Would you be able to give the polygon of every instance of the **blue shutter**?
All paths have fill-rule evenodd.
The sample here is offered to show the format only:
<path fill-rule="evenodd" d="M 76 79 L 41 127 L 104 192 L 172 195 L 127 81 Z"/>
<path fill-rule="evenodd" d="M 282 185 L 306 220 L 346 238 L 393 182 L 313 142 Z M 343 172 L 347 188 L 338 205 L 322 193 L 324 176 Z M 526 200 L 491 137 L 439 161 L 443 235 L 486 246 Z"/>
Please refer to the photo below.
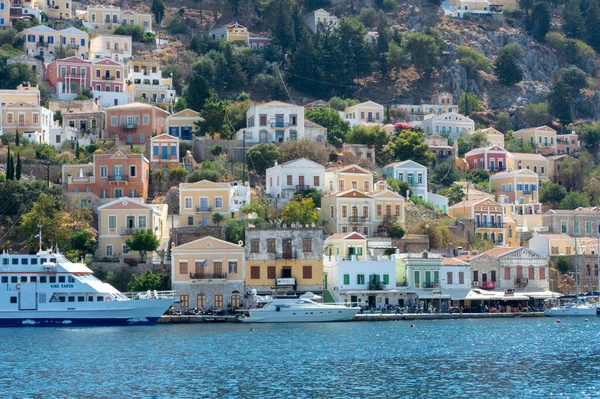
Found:
<path fill-rule="evenodd" d="M 166 146 L 162 146 L 162 159 L 168 159 L 168 147 Z"/>
<path fill-rule="evenodd" d="M 158 145 L 154 145 L 153 150 L 153 154 L 154 156 L 158 156 L 159 154 L 159 149 Z"/>
<path fill-rule="evenodd" d="M 81 46 L 83 46 L 84 48 L 85 44 L 85 39 L 82 38 L 81 41 Z"/>
<path fill-rule="evenodd" d="M 172 156 L 176 156 L 176 145 L 171 145 L 171 154 Z"/>

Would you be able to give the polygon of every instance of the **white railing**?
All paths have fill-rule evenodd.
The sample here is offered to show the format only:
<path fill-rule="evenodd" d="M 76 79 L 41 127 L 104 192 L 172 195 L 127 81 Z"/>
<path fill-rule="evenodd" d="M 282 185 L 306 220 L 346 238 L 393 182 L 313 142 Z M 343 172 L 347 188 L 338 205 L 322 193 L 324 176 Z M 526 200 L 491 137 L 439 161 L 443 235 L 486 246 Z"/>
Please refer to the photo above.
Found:
<path fill-rule="evenodd" d="M 149 290 L 144 292 L 130 292 L 122 293 L 129 299 L 135 300 L 138 299 L 171 299 L 176 297 L 176 291 L 156 291 L 158 290 L 151 291 Z"/>

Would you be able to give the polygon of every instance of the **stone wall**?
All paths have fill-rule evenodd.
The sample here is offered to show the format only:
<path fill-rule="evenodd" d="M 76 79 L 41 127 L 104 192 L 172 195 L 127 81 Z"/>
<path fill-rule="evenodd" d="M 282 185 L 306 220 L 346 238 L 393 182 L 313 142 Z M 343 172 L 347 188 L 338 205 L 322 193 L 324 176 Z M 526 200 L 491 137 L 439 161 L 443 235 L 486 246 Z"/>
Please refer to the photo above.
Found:
<path fill-rule="evenodd" d="M 223 153 L 230 155 L 230 159 L 234 162 L 244 162 L 244 145 L 242 140 L 221 140 L 203 139 L 201 140 L 195 140 L 194 143 L 193 154 L 196 161 L 201 162 L 205 160 L 214 160 L 214 156 L 210 152 L 212 147 L 215 145 L 221 145 L 223 149 Z M 246 152 L 250 147 L 261 143 L 245 143 Z"/>

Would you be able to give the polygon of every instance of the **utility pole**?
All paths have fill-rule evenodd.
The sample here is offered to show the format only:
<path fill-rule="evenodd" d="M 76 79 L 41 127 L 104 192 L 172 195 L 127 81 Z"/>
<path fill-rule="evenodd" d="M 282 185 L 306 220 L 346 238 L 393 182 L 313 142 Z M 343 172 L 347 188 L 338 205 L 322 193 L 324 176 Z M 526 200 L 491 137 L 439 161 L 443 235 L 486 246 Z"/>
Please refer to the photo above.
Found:
<path fill-rule="evenodd" d="M 49 188 L 50 186 L 50 171 L 49 167 L 50 165 L 50 161 L 48 161 L 50 160 L 46 161 L 47 167 L 47 184 Z"/>
<path fill-rule="evenodd" d="M 243 183 L 247 181 L 248 181 L 247 175 L 246 172 L 247 163 L 246 154 L 246 130 L 244 130 L 243 133 Z"/>

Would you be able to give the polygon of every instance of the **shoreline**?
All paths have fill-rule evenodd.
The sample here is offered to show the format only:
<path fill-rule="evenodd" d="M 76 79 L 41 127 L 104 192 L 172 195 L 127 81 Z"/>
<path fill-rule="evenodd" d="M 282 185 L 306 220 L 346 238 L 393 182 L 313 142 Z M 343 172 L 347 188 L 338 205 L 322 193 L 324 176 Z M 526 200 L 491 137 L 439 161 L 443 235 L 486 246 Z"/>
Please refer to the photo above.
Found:
<path fill-rule="evenodd" d="M 531 317 L 544 317 L 544 312 L 527 312 L 525 313 L 474 313 L 422 314 L 358 314 L 350 321 L 354 322 L 363 321 L 361 322 L 414 320 L 441 320 L 464 319 L 510 318 Z M 229 316 L 183 315 L 182 316 L 170 315 L 163 315 L 158 319 L 157 324 L 179 324 L 202 323 L 237 323 L 239 322 L 236 316 Z"/>

